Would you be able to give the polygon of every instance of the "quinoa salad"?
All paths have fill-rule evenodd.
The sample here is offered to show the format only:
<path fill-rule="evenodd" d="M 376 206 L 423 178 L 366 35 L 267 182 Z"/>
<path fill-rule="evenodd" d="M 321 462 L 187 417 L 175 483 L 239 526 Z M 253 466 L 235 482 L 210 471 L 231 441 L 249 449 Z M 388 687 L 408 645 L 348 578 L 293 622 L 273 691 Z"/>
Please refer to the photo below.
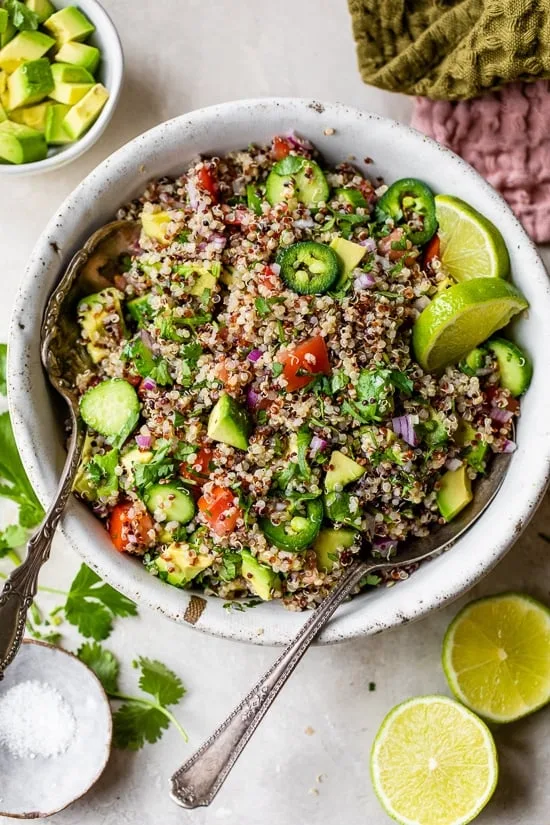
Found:
<path fill-rule="evenodd" d="M 492 453 L 514 451 L 513 421 L 530 378 L 530 363 L 522 350 L 503 337 L 479 341 L 460 358 L 431 370 L 418 321 L 438 299 L 460 286 L 446 268 L 433 193 L 414 177 L 390 184 L 368 179 L 347 161 L 330 168 L 309 141 L 293 133 L 219 157 L 198 158 L 177 177 L 150 182 L 142 196 L 120 210 L 117 219 L 136 222 L 139 230 L 128 252 L 118 257 L 111 285 L 81 299 L 77 309 L 81 343 L 88 356 L 75 381 L 88 434 L 74 490 L 106 525 L 116 550 L 134 556 L 168 585 L 199 590 L 229 602 L 279 599 L 292 611 L 317 606 L 361 550 L 389 559 L 410 539 L 423 536 L 455 517 L 475 495 L 475 478 L 489 470 Z M 392 584 L 413 572 L 412 568 L 368 576 L 358 589 Z"/>

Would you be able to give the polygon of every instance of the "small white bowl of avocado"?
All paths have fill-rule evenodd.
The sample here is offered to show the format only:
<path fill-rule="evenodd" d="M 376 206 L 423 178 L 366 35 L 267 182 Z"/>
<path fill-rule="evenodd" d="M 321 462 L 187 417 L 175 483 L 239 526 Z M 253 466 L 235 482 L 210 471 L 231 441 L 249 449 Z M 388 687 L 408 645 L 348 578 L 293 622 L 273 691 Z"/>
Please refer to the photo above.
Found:
<path fill-rule="evenodd" d="M 123 55 L 120 40 L 111 20 L 97 0 L 0 0 L 0 175 L 26 175 L 50 171 L 68 163 L 81 155 L 97 141 L 109 123 L 119 98 L 123 74 Z"/>

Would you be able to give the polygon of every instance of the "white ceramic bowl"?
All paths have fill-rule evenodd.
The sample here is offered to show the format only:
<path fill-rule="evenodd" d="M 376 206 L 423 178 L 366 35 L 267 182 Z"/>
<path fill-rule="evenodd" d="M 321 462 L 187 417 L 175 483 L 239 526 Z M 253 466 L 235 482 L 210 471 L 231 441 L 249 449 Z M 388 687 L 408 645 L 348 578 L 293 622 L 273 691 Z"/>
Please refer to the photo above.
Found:
<path fill-rule="evenodd" d="M 504 235 L 510 252 L 514 280 L 530 301 L 531 310 L 515 324 L 514 336 L 535 359 L 535 378 L 525 398 L 517 435 L 518 447 L 501 491 L 480 521 L 447 553 L 423 566 L 410 579 L 393 587 L 362 595 L 341 607 L 323 634 L 322 641 L 327 642 L 374 633 L 417 618 L 468 590 L 502 558 L 530 519 L 546 487 L 550 463 L 550 383 L 546 374 L 546 362 L 550 348 L 550 290 L 546 274 L 535 248 L 504 201 L 469 165 L 446 149 L 404 125 L 344 106 L 297 99 L 267 99 L 226 103 L 173 119 L 137 137 L 97 167 L 65 201 L 42 235 L 32 255 L 16 303 L 9 343 L 9 400 L 17 440 L 26 468 L 43 504 L 52 500 L 64 459 L 60 436 L 60 421 L 39 362 L 39 328 L 45 303 L 65 264 L 95 229 L 112 219 L 118 206 L 140 193 L 149 179 L 179 172 L 197 153 L 221 153 L 253 143 L 268 142 L 273 135 L 293 128 L 314 142 L 330 164 L 351 157 L 370 177 L 383 176 L 388 182 L 408 175 L 424 179 L 435 191 L 460 195 L 496 223 Z M 182 622 L 192 594 L 169 586 L 148 574 L 140 563 L 114 551 L 106 531 L 86 507 L 75 499 L 70 502 L 63 524 L 64 535 L 85 560 L 108 581 L 130 597 Z M 242 612 L 224 610 L 222 600 L 210 598 L 195 627 L 220 636 L 269 644 L 283 644 L 302 625 L 305 616 L 284 610 L 276 601 Z M 374 163 L 365 167 L 363 158 L 374 158 Z M 330 126 L 335 134 L 323 133 Z"/>
<path fill-rule="evenodd" d="M 62 146 L 49 148 L 48 157 L 41 161 L 24 164 L 12 164 L 0 163 L 0 175 L 27 176 L 54 170 L 66 165 L 83 154 L 101 137 L 112 117 L 119 99 L 122 85 L 124 62 L 122 47 L 117 31 L 110 17 L 97 0 L 53 0 L 57 10 L 72 5 L 77 5 L 95 26 L 96 30 L 87 42 L 99 48 L 102 56 L 97 78 L 109 91 L 109 98 L 96 121 L 86 133 L 76 142 Z"/>

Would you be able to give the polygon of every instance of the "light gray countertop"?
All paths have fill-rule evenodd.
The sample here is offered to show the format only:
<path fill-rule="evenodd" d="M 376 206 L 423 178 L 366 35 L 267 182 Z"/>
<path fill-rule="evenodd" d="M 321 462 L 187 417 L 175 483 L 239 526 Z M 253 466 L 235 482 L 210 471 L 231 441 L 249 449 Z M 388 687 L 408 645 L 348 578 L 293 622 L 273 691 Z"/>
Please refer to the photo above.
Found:
<path fill-rule="evenodd" d="M 103 777 L 85 798 L 52 820 L 60 825 L 215 825 L 255 825 L 284 822 L 294 825 L 383 825 L 390 822 L 375 800 L 369 779 L 368 756 L 374 735 L 384 715 L 395 704 L 412 695 L 448 691 L 440 665 L 440 648 L 445 628 L 462 603 L 457 603 L 421 622 L 378 637 L 311 650 L 274 706 L 212 807 L 188 813 L 174 806 L 167 794 L 169 774 L 202 742 L 276 655 L 274 650 L 213 639 L 142 610 L 139 618 L 119 620 L 108 644 L 122 659 L 124 689 L 134 688 L 136 678 L 130 662 L 136 654 L 160 658 L 180 675 L 189 691 L 176 712 L 191 738 L 187 746 L 173 729 L 160 742 L 137 753 L 115 752 Z M 0 340 L 6 339 L 12 301 L 33 244 L 55 208 L 89 170 L 120 145 L 156 123 L 192 109 L 230 99 L 274 95 L 292 95 L 340 101 L 404 121 L 410 119 L 411 99 L 365 87 L 359 78 L 345 0 L 279 0 L 275 4 L 249 0 L 162 0 L 156 3 L 103 0 L 121 33 L 126 57 L 126 82 L 121 102 L 106 135 L 88 154 L 68 167 L 45 176 L 24 179 L 0 178 L 0 247 L 2 254 L 0 317 Z M 548 710 L 496 732 L 502 775 L 495 799 L 478 821 L 482 825 L 540 825 L 547 821 L 550 802 L 547 767 L 550 756 L 550 714 Z M 530 527 L 504 561 L 466 598 L 520 588 L 550 603 L 550 545 L 537 534 L 550 528 L 550 509 L 547 501 Z M 58 537 L 42 583 L 60 586 L 70 583 L 79 562 Z M 66 645 L 74 647 L 77 639 L 66 632 Z M 53 606 L 55 602 L 41 596 L 42 603 Z"/>

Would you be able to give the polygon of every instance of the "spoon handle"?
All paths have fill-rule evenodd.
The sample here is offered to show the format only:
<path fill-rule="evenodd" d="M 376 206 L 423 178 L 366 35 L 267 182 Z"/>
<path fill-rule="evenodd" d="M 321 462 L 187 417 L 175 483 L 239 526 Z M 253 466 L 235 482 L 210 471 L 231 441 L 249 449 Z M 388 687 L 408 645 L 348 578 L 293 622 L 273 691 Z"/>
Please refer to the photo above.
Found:
<path fill-rule="evenodd" d="M 192 809 L 210 804 L 226 779 L 240 755 L 274 700 L 317 635 L 338 608 L 365 575 L 380 565 L 359 560 L 351 565 L 346 575 L 317 608 L 273 665 L 228 717 L 194 755 L 171 777 L 171 797 L 179 806 Z"/>
<path fill-rule="evenodd" d="M 73 415 L 73 425 L 67 458 L 55 497 L 42 523 L 27 544 L 27 555 L 21 565 L 14 570 L 6 581 L 0 597 L 0 681 L 6 668 L 12 662 L 18 651 L 24 636 L 27 614 L 37 590 L 38 575 L 43 564 L 48 560 L 53 537 L 68 500 L 79 463 L 83 446 L 85 429 L 80 418 Z"/>

